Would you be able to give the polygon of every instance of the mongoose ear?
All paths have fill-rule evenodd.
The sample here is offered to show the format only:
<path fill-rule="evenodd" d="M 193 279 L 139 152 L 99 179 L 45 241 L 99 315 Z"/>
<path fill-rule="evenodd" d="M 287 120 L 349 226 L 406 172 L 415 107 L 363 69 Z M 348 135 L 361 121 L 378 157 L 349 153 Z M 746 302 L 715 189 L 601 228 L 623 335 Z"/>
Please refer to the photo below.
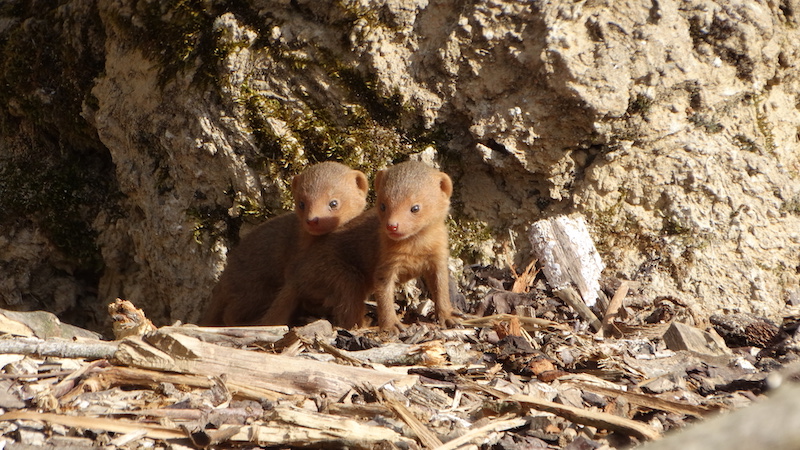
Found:
<path fill-rule="evenodd" d="M 297 186 L 301 183 L 303 175 L 299 174 L 294 176 L 291 182 L 291 188 L 292 192 L 296 194 L 297 192 Z"/>
<path fill-rule="evenodd" d="M 441 173 L 440 184 L 440 188 L 447 198 L 451 197 L 453 189 L 452 181 L 450 177 L 445 173 Z"/>
<path fill-rule="evenodd" d="M 353 170 L 355 177 L 356 184 L 357 188 L 361 191 L 366 195 L 369 189 L 369 184 L 366 175 L 360 171 L 356 170 Z"/>
<path fill-rule="evenodd" d="M 381 188 L 382 183 L 386 170 L 380 170 L 382 171 L 378 171 L 375 175 L 374 183 L 374 187 L 376 192 L 380 190 Z"/>

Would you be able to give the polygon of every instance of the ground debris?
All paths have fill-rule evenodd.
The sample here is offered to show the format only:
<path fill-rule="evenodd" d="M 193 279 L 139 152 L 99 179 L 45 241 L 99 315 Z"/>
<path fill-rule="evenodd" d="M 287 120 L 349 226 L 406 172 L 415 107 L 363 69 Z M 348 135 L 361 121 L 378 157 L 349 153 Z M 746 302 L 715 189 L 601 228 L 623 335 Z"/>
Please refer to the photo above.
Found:
<path fill-rule="evenodd" d="M 341 331 L 323 320 L 290 330 L 285 327 L 207 328 L 181 324 L 155 329 L 133 305 L 119 301 L 109 310 L 116 319 L 129 320 L 123 340 L 107 341 L 81 333 L 73 339 L 63 333 L 38 336 L 21 320 L 37 316 L 1 315 L 5 334 L 0 340 L 0 389 L 0 444 L 9 448 L 29 442 L 57 448 L 99 446 L 107 448 L 232 448 L 262 446 L 288 448 L 479 448 L 614 449 L 641 445 L 677 430 L 702 425 L 717 412 L 763 402 L 775 390 L 799 380 L 797 316 L 791 314 L 780 328 L 760 318 L 716 317 L 704 323 L 678 298 L 641 299 L 636 282 L 604 279 L 601 284 L 606 292 L 591 310 L 601 325 L 590 326 L 586 313 L 578 313 L 552 291 L 533 261 L 522 274 L 493 268 L 470 267 L 473 288 L 490 294 L 468 306 L 459 329 L 440 329 L 419 315 L 412 297 L 402 307 L 417 320 L 398 336 L 385 335 L 373 328 Z"/>

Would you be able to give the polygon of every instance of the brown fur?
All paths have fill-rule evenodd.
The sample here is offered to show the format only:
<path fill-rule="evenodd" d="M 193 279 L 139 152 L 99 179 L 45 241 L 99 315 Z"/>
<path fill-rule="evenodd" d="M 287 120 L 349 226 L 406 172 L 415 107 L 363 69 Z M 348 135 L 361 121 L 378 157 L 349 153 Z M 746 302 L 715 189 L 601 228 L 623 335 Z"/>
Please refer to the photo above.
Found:
<path fill-rule="evenodd" d="M 378 233 L 379 223 L 376 210 L 372 208 L 333 233 L 320 239 L 316 245 L 297 257 L 287 271 L 286 282 L 270 308 L 260 322 L 264 325 L 286 324 L 294 314 L 296 309 L 301 306 L 308 311 L 314 311 L 321 315 L 330 316 L 334 324 L 347 328 L 362 326 L 365 314 L 365 301 L 373 290 L 372 275 L 378 262 L 379 238 Z"/>
<path fill-rule="evenodd" d="M 284 283 L 286 269 L 295 257 L 307 249 L 313 248 L 321 237 L 335 230 L 360 214 L 366 205 L 368 182 L 365 175 L 342 164 L 331 162 L 325 162 L 310 167 L 292 179 L 292 190 L 295 206 L 294 212 L 280 215 L 260 225 L 242 239 L 238 246 L 229 253 L 227 265 L 212 293 L 211 303 L 200 323 L 206 325 L 218 325 L 231 326 L 255 324 L 270 306 Z"/>
<path fill-rule="evenodd" d="M 394 294 L 396 285 L 421 276 L 431 293 L 439 324 L 453 325 L 452 308 L 450 300 L 448 262 L 449 251 L 447 227 L 445 221 L 448 213 L 452 191 L 452 182 L 449 176 L 419 162 L 405 162 L 378 173 L 375 180 L 375 187 L 381 227 L 380 240 L 380 262 L 375 271 L 375 279 L 378 325 L 382 330 L 395 331 L 403 327 L 394 310 Z"/>
<path fill-rule="evenodd" d="M 443 324 L 451 324 L 453 320 L 448 288 L 448 247 L 445 221 L 453 186 L 447 175 L 418 162 L 406 162 L 379 172 L 376 178 L 377 207 L 369 210 L 343 227 L 320 240 L 318 244 L 305 255 L 297 258 L 289 271 L 286 283 L 261 322 L 268 325 L 286 323 L 299 304 L 315 304 L 330 312 L 336 325 L 348 328 L 362 326 L 365 314 L 365 302 L 371 293 L 375 292 L 378 300 L 378 323 L 382 330 L 395 331 L 402 326 L 394 310 L 394 290 L 397 283 L 422 276 L 431 291 L 439 322 Z"/>

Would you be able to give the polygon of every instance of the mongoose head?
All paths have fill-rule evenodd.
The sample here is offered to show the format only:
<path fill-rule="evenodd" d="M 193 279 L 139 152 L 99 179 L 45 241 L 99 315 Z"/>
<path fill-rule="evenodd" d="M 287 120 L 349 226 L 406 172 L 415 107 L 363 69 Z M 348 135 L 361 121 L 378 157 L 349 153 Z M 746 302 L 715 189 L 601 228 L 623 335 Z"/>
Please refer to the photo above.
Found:
<path fill-rule="evenodd" d="M 415 235 L 432 224 L 442 224 L 447 216 L 453 187 L 449 176 L 421 162 L 411 161 L 395 165 L 376 174 L 375 183 L 377 206 L 383 229 L 389 239 L 399 241 Z"/>
<path fill-rule="evenodd" d="M 364 210 L 369 186 L 367 178 L 363 173 L 336 162 L 324 162 L 309 167 L 292 179 L 292 192 L 295 206 L 295 210 L 301 225 L 306 232 L 312 235 L 319 236 L 329 233 L 359 215 Z"/>

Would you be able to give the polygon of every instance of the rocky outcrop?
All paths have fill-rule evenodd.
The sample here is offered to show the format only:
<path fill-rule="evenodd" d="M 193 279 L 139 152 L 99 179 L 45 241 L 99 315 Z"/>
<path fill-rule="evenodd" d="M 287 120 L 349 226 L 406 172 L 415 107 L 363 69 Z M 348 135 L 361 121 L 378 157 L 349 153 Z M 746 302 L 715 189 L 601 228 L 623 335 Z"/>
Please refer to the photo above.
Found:
<path fill-rule="evenodd" d="M 369 173 L 410 155 L 434 160 L 456 180 L 453 213 L 454 256 L 468 261 L 498 262 L 492 245 L 513 238 L 519 260 L 527 259 L 524 230 L 533 220 L 575 211 L 585 215 L 611 276 L 640 281 L 645 296 L 671 295 L 694 305 L 700 313 L 720 309 L 776 316 L 789 299 L 799 296 L 800 238 L 800 81 L 795 67 L 800 63 L 799 2 L 666 1 L 538 3 L 503 1 L 345 1 L 169 2 L 72 0 L 45 12 L 37 2 L 17 1 L 0 10 L 1 74 L 5 89 L 0 117 L 3 167 L 0 171 L 1 270 L 0 299 L 7 306 L 47 309 L 100 328 L 105 304 L 117 297 L 130 299 L 157 323 L 196 320 L 225 262 L 226 251 L 249 226 L 288 207 L 287 178 L 310 162 L 338 159 Z"/>

